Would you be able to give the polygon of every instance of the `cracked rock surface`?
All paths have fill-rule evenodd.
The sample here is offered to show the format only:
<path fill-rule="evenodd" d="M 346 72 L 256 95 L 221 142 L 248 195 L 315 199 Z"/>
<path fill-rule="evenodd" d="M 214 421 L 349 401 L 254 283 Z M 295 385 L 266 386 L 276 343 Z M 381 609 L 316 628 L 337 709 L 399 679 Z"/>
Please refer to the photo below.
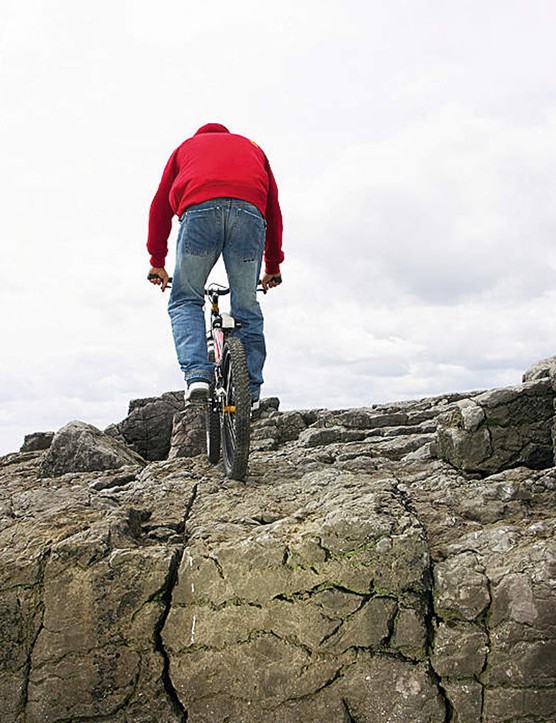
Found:
<path fill-rule="evenodd" d="M 375 723 L 386 721 L 489 723 L 556 720 L 556 627 L 555 586 L 556 469 L 519 466 L 494 472 L 470 473 L 435 457 L 437 420 L 455 414 L 472 429 L 484 422 L 462 394 L 356 410 L 308 410 L 280 413 L 273 403 L 254 424 L 249 476 L 244 484 L 226 479 L 221 466 L 211 466 L 201 454 L 95 472 L 71 472 L 54 477 L 39 476 L 47 451 L 29 451 L 0 458 L 0 719 L 5 723 L 60 723 L 98 721 L 105 723 L 336 722 Z"/>

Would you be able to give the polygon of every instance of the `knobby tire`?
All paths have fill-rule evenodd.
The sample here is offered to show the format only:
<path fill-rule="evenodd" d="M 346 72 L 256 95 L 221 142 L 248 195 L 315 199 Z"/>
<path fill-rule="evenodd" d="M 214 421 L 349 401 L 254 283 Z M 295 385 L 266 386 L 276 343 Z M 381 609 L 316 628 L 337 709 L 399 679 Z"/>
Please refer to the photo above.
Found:
<path fill-rule="evenodd" d="M 247 472 L 250 442 L 250 425 L 251 403 L 247 366 L 243 346 L 238 338 L 229 336 L 226 340 L 223 353 L 223 380 L 225 392 L 224 404 L 221 410 L 221 427 L 222 449 L 224 464 L 227 476 L 232 479 L 243 480 Z"/>

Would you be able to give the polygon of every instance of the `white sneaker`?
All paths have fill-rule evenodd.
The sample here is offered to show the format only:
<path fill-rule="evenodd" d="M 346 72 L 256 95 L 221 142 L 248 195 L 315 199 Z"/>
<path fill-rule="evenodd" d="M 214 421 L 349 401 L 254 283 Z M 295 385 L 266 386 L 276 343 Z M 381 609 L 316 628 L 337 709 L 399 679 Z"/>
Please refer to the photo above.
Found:
<path fill-rule="evenodd" d="M 193 381 L 188 387 L 185 393 L 185 402 L 203 402 L 208 400 L 209 390 L 209 383 L 205 381 Z"/>

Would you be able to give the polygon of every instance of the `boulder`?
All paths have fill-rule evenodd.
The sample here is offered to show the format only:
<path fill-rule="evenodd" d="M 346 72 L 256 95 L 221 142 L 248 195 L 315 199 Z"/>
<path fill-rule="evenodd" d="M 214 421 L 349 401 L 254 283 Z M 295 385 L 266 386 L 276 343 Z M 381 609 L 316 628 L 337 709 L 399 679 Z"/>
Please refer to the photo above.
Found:
<path fill-rule="evenodd" d="M 204 405 L 194 404 L 186 404 L 184 411 L 175 414 L 173 421 L 170 449 L 167 458 L 172 459 L 176 457 L 193 457 L 206 452 L 206 410 Z"/>
<path fill-rule="evenodd" d="M 71 472 L 87 472 L 117 469 L 126 465 L 144 465 L 145 461 L 136 453 L 117 440 L 99 430 L 92 425 L 79 421 L 72 421 L 66 425 L 55 434 L 51 445 L 41 465 L 39 473 L 41 477 L 55 477 Z"/>
<path fill-rule="evenodd" d="M 25 452 L 40 451 L 48 449 L 50 446 L 54 437 L 54 432 L 48 431 L 50 432 L 38 432 L 26 435 L 25 435 L 23 444 L 20 449 L 20 452 Z"/>
<path fill-rule="evenodd" d="M 134 400 L 130 402 L 128 416 L 122 421 L 114 425 L 110 425 L 105 432 L 124 443 L 139 454 L 146 460 L 153 461 L 166 459 L 170 450 L 172 433 L 175 414 L 184 410 L 184 396 L 183 391 L 166 393 L 159 397 Z"/>
<path fill-rule="evenodd" d="M 535 469 L 547 468 L 553 464 L 554 456 L 551 429 L 554 412 L 553 405 L 555 393 L 549 379 L 543 377 L 538 380 L 527 382 L 522 385 L 489 391 L 470 398 L 457 401 L 452 409 L 439 417 L 435 451 L 438 456 L 463 471 L 490 474 L 522 465 Z"/>
<path fill-rule="evenodd" d="M 523 382 L 535 381 L 541 379 L 545 379 L 556 380 L 556 355 L 537 362 L 527 369 L 522 378 Z"/>

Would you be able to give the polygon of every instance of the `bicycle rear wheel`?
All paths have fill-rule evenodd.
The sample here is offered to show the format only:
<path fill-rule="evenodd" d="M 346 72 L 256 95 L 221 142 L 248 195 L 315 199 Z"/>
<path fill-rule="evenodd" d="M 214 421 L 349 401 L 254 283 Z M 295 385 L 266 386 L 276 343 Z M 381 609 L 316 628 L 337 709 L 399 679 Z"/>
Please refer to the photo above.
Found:
<path fill-rule="evenodd" d="M 219 402 L 216 396 L 216 390 L 214 374 L 210 387 L 209 394 L 209 399 L 206 412 L 206 436 L 207 452 L 208 460 L 215 465 L 220 460 L 221 446 L 220 415 Z M 209 352 L 209 361 L 214 362 L 214 351 Z"/>
<path fill-rule="evenodd" d="M 243 480 L 247 472 L 250 442 L 250 421 L 251 403 L 247 367 L 244 350 L 241 341 L 235 337 L 228 337 L 224 345 L 222 366 L 223 372 L 224 400 L 221 409 L 221 423 L 222 451 L 226 473 L 229 478 Z"/>

